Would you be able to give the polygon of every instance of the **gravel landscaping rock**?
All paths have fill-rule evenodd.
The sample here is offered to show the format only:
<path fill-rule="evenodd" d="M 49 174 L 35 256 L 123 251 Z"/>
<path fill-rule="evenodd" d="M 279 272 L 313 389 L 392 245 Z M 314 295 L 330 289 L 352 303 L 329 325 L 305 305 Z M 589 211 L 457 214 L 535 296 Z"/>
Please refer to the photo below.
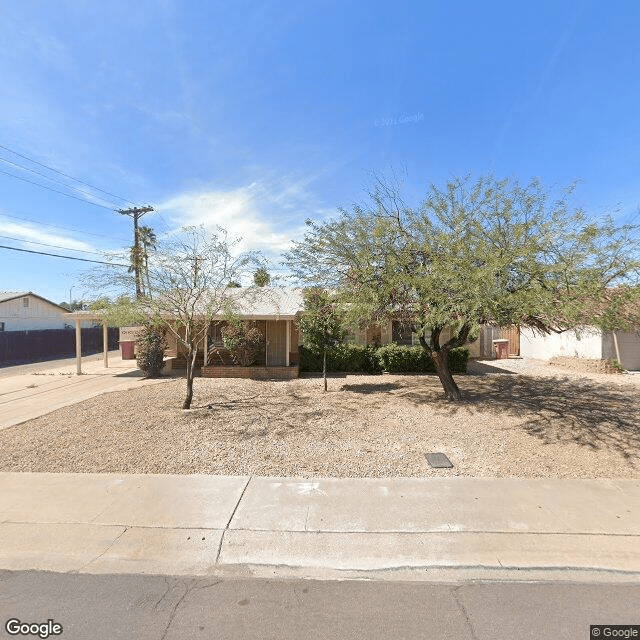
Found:
<path fill-rule="evenodd" d="M 639 478 L 640 430 L 640 376 L 626 375 L 577 374 L 539 361 L 506 360 L 470 363 L 470 375 L 455 376 L 466 400 L 457 404 L 445 401 L 436 375 L 351 375 L 330 377 L 328 394 L 322 392 L 322 378 L 310 377 L 287 381 L 262 381 L 231 379 L 195 379 L 193 409 L 180 410 L 185 391 L 184 379 L 175 379 L 134 390 L 103 395 L 0 432 L 0 471 L 168 473 L 317 477 L 469 476 L 482 477 Z M 452 469 L 430 469 L 424 454 L 443 451 L 455 465 Z"/>

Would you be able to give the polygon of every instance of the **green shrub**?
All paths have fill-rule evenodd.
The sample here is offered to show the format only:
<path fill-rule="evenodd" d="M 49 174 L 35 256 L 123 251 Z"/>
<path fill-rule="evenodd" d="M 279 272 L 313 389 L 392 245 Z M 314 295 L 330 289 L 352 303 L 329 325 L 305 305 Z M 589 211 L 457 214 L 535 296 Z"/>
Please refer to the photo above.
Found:
<path fill-rule="evenodd" d="M 467 367 L 470 355 L 470 350 L 466 347 L 460 347 L 450 350 L 448 357 L 448 364 L 451 373 L 467 373 Z"/>
<path fill-rule="evenodd" d="M 613 369 L 617 370 L 618 372 L 623 373 L 626 371 L 621 364 L 616 358 L 613 358 L 608 360 L 608 361 Z"/>
<path fill-rule="evenodd" d="M 377 354 L 381 368 L 390 373 L 436 373 L 435 366 L 427 351 L 418 346 L 405 346 L 393 343 L 382 346 L 378 349 Z M 466 372 L 469 355 L 469 349 L 465 347 L 460 347 L 451 350 L 448 355 L 448 361 L 449 369 L 452 374 Z"/>
<path fill-rule="evenodd" d="M 377 352 L 377 356 L 382 369 L 390 373 L 415 372 L 435 372 L 435 369 L 425 350 L 418 346 L 406 346 L 390 343 L 379 348 Z"/>
<path fill-rule="evenodd" d="M 378 360 L 376 356 L 376 348 L 372 346 L 346 343 L 343 343 L 331 348 L 327 362 L 331 362 L 331 371 L 355 372 L 368 373 L 377 373 L 381 372 Z"/>
<path fill-rule="evenodd" d="M 153 378 L 160 377 L 164 364 L 163 359 L 166 346 L 164 332 L 161 328 L 146 325 L 142 334 L 136 342 L 137 350 L 136 358 L 138 367 L 145 373 L 148 378 Z"/>
<path fill-rule="evenodd" d="M 393 343 L 377 348 L 371 345 L 363 345 L 343 343 L 329 349 L 327 353 L 327 372 L 379 373 L 384 370 L 390 373 L 436 373 L 435 367 L 427 352 L 418 346 L 411 347 L 398 345 Z M 449 370 L 454 374 L 466 372 L 469 355 L 469 349 L 464 346 L 450 350 L 448 357 Z M 317 372 L 322 371 L 322 356 L 314 354 L 308 349 L 300 345 L 300 372 Z"/>
<path fill-rule="evenodd" d="M 327 354 L 327 372 L 377 373 L 381 371 L 376 355 L 376 348 L 372 346 L 346 343 L 342 343 L 328 349 Z M 300 372 L 317 372 L 322 371 L 322 355 L 314 353 L 309 349 L 300 344 L 299 350 L 300 356 Z"/>
<path fill-rule="evenodd" d="M 246 367 L 250 366 L 255 363 L 257 355 L 263 342 L 264 338 L 254 322 L 246 321 L 229 321 L 221 330 L 224 345 L 230 352 L 236 364 Z"/>

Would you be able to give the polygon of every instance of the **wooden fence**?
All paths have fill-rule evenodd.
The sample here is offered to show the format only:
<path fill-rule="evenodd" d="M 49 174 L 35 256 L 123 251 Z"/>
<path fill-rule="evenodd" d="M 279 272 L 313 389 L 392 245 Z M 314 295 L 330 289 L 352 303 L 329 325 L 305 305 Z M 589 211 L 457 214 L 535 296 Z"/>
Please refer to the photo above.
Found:
<path fill-rule="evenodd" d="M 499 327 L 497 326 L 483 325 L 479 339 L 479 349 L 480 357 L 489 358 L 495 357 L 494 347 L 492 341 L 498 339 L 509 339 L 509 344 L 508 351 L 509 355 L 520 355 L 520 332 L 518 326 L 514 325 Z"/>

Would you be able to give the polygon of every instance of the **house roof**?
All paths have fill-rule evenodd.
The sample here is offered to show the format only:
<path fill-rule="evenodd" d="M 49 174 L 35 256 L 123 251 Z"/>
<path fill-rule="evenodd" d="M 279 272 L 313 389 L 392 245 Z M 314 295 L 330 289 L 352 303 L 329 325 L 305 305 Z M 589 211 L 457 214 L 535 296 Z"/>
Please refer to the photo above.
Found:
<path fill-rule="evenodd" d="M 68 313 L 69 311 L 63 307 L 41 296 L 30 291 L 0 291 L 0 303 L 12 300 L 19 298 L 28 296 L 32 296 L 40 299 L 47 303 L 52 305 L 65 312 Z"/>
<path fill-rule="evenodd" d="M 260 320 L 271 319 L 294 319 L 304 308 L 303 290 L 298 288 L 284 287 L 250 287 L 246 288 L 235 288 L 226 290 L 224 294 L 234 301 L 234 311 L 246 319 Z M 72 315 L 86 320 L 102 318 L 97 311 L 75 311 Z M 223 318 L 225 314 L 220 314 L 217 318 Z M 203 308 L 200 313 L 205 313 Z"/>
<path fill-rule="evenodd" d="M 245 317 L 255 319 L 280 318 L 292 318 L 304 309 L 303 290 L 298 288 L 284 287 L 254 287 L 246 289 L 229 289 L 229 296 L 235 301 L 237 313 Z"/>
<path fill-rule="evenodd" d="M 5 302 L 17 298 L 27 296 L 32 292 L 18 291 L 0 291 L 0 302 Z"/>

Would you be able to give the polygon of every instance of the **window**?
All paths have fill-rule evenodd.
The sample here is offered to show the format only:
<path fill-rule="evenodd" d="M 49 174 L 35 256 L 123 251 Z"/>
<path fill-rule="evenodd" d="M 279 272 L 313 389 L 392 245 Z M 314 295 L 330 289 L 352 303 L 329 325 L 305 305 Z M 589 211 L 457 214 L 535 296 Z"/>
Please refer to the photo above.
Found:
<path fill-rule="evenodd" d="M 29 308 L 29 299 L 28 297 L 24 297 L 22 300 L 23 304 L 23 307 L 27 308 L 28 306 Z"/>
<path fill-rule="evenodd" d="M 4 322 L 0 322 L 0 331 L 4 331 L 5 325 L 5 323 Z"/>

